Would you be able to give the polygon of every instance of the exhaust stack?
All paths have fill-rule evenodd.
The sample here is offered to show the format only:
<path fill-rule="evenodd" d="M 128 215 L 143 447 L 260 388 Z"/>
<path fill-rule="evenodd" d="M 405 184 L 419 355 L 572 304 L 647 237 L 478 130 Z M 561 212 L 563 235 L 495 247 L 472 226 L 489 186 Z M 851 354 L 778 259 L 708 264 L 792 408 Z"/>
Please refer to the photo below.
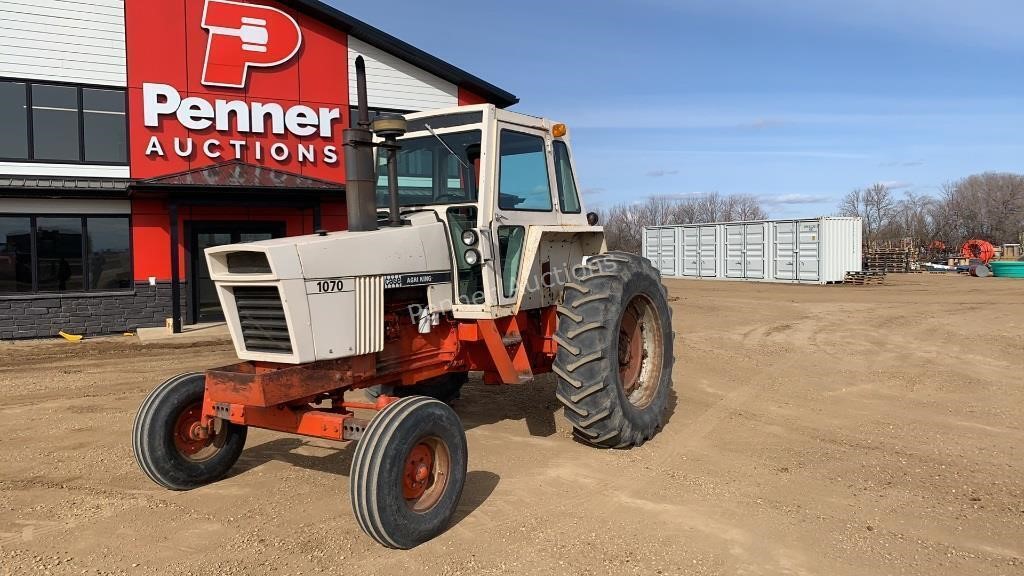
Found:
<path fill-rule="evenodd" d="M 356 232 L 377 230 L 376 179 L 373 150 L 374 146 L 367 102 L 366 75 L 364 58 L 360 55 L 356 60 L 356 71 L 358 102 L 358 116 L 356 128 L 347 128 L 343 133 L 344 145 L 347 149 L 345 155 L 346 177 L 346 195 L 349 230 Z"/>

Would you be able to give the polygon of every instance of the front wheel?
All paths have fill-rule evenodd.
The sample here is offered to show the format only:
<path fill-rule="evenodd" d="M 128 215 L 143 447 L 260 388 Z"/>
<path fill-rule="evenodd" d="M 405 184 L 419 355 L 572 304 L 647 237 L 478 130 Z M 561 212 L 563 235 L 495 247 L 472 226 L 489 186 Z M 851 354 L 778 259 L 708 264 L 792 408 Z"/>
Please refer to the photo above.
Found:
<path fill-rule="evenodd" d="M 151 480 L 171 490 L 190 490 L 213 482 L 224 476 L 236 462 L 244 447 L 248 428 L 218 419 L 212 435 L 202 439 L 197 432 L 201 422 L 205 389 L 205 375 L 201 373 L 185 373 L 171 378 L 160 385 L 144 400 L 135 419 L 133 427 L 133 449 L 136 460 L 143 471 Z"/>
<path fill-rule="evenodd" d="M 357 521 L 365 533 L 387 548 L 410 549 L 435 537 L 446 529 L 457 507 L 466 478 L 467 462 L 467 445 L 461 422 L 455 412 L 447 405 L 435 399 L 415 396 L 401 399 L 386 407 L 369 423 L 356 447 L 350 475 L 351 500 Z"/>
<path fill-rule="evenodd" d="M 562 305 L 557 308 L 559 317 L 556 338 L 559 348 L 552 370 L 558 375 L 557 396 L 578 440 L 599 447 L 620 448 L 642 445 L 662 428 L 667 408 L 673 361 L 673 336 L 670 310 L 660 276 L 648 260 L 627 253 L 609 253 L 590 258 L 586 266 L 578 268 L 575 281 L 565 286 Z"/>

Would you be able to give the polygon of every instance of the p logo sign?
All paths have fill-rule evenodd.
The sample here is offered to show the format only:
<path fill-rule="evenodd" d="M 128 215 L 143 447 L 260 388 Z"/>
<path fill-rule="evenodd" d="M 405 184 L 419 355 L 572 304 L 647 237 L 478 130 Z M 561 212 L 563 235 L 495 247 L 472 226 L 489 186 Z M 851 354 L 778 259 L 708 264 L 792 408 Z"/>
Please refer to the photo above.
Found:
<path fill-rule="evenodd" d="M 202 81 L 203 85 L 236 88 L 245 88 L 249 67 L 270 67 L 282 64 L 294 57 L 301 45 L 301 31 L 296 21 L 289 15 L 277 9 L 265 6 L 221 0 L 206 0 L 202 25 L 209 35 Z"/>

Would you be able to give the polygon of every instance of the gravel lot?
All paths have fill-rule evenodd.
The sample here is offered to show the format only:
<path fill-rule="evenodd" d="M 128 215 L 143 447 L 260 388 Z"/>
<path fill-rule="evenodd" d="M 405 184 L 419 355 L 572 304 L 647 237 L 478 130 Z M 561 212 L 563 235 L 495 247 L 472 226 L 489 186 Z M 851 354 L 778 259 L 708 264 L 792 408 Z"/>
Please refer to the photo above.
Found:
<path fill-rule="evenodd" d="M 131 454 L 130 426 L 138 404 L 154 385 L 176 373 L 231 363 L 234 353 L 226 342 L 174 347 L 142 346 L 128 336 L 81 342 L 0 343 L 0 574 L 543 574 L 807 574 L 863 576 L 889 574 L 1024 574 L 1024 283 L 997 279 L 917 275 L 891 278 L 887 287 L 833 287 L 670 281 L 677 333 L 674 412 L 664 433 L 640 449 L 602 452 L 574 443 L 559 412 L 550 376 L 523 386 L 497 388 L 471 382 L 457 408 L 468 430 L 471 470 L 455 525 L 439 538 L 410 552 L 387 551 L 362 534 L 351 515 L 347 484 L 352 447 L 261 431 L 250 433 L 248 448 L 230 478 L 187 494 L 158 489 L 137 469 Z"/>

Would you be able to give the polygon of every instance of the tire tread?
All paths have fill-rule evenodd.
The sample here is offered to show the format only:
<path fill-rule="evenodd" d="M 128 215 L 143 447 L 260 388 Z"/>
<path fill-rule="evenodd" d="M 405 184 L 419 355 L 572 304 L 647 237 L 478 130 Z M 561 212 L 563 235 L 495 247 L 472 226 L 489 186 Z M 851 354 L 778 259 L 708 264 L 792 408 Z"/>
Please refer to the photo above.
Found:
<path fill-rule="evenodd" d="M 575 437 L 585 443 L 604 448 L 623 448 L 642 445 L 661 429 L 667 406 L 673 360 L 672 347 L 671 310 L 667 303 L 667 290 L 662 283 L 659 271 L 647 260 L 628 253 L 612 252 L 590 258 L 586 265 L 577 269 L 577 278 L 563 289 L 563 300 L 557 308 L 559 320 L 554 340 L 559 349 L 552 369 L 558 380 L 556 397 L 563 406 L 566 419 L 572 424 Z M 631 405 L 621 388 L 617 363 L 617 328 L 627 297 L 641 293 L 654 303 L 665 326 L 661 327 L 664 347 L 662 377 L 651 403 L 642 409 Z"/>

